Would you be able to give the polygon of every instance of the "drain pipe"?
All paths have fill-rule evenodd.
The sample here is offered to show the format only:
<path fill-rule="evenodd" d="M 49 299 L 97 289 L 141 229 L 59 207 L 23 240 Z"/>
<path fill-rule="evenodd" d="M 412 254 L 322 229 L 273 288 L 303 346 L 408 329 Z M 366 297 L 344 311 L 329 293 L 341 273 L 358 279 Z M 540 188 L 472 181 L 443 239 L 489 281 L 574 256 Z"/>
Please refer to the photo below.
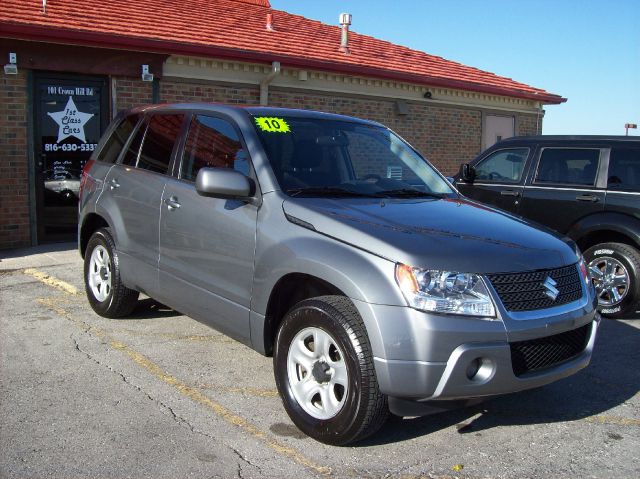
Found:
<path fill-rule="evenodd" d="M 274 61 L 272 64 L 272 68 L 270 73 L 260 81 L 260 106 L 268 106 L 268 101 L 269 85 L 273 80 L 281 71 L 281 67 L 280 62 Z"/>

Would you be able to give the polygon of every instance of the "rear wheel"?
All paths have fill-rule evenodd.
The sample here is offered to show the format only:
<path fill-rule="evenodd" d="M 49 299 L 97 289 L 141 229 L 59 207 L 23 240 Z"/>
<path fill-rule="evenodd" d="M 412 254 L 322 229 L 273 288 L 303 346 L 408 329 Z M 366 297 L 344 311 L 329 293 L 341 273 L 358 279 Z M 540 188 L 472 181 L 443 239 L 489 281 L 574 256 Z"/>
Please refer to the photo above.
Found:
<path fill-rule="evenodd" d="M 274 353 L 274 367 L 276 383 L 287 412 L 297 427 L 312 438 L 328 444 L 343 445 L 361 440 L 374 433 L 382 426 L 388 415 L 387 399 L 379 390 L 373 364 L 373 357 L 364 325 L 356 309 L 348 298 L 337 296 L 324 296 L 299 302 L 284 318 L 277 335 Z"/>
<path fill-rule="evenodd" d="M 585 251 L 584 255 L 598 298 L 598 309 L 604 316 L 612 318 L 620 318 L 632 316 L 640 309 L 640 252 L 632 247 L 621 243 L 603 243 L 594 246 Z"/>
<path fill-rule="evenodd" d="M 87 245 L 85 253 L 84 269 L 85 287 L 87 297 L 92 308 L 99 315 L 110 318 L 117 318 L 130 314 L 136 306 L 139 293 L 124 286 L 121 280 L 119 260 L 114 241 L 108 228 L 101 228 L 92 235 Z"/>

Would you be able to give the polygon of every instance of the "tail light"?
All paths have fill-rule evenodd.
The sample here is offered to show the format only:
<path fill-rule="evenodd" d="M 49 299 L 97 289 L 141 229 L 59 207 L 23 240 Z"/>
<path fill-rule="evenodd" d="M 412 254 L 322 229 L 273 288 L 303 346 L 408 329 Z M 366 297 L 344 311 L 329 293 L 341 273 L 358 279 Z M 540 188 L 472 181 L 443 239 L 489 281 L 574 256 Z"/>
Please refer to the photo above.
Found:
<path fill-rule="evenodd" d="M 79 195 L 80 199 L 82 197 L 83 189 L 86 183 L 89 172 L 94 162 L 94 160 L 88 160 L 84 167 L 82 171 L 79 188 Z"/>

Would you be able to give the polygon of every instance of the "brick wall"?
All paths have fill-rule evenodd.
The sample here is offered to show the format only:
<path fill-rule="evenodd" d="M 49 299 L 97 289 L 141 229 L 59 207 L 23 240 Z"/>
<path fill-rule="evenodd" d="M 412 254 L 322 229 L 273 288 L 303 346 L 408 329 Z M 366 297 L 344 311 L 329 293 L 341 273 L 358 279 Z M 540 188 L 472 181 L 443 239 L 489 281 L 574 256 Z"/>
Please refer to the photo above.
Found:
<path fill-rule="evenodd" d="M 134 107 L 143 104 L 148 104 L 152 103 L 152 94 L 153 88 L 151 82 L 144 82 L 140 79 L 135 79 L 119 77 L 111 78 L 115 82 L 116 98 L 116 112 Z"/>
<path fill-rule="evenodd" d="M 22 68 L 17 75 L 0 75 L 0 248 L 10 248 L 30 245 L 29 206 L 28 159 L 27 130 L 27 72 Z"/>
<path fill-rule="evenodd" d="M 256 87 L 230 87 L 211 84 L 190 83 L 180 81 L 162 80 L 160 83 L 160 101 L 163 103 L 186 102 L 214 102 L 231 104 L 252 105 L 259 105 L 259 89 Z"/>
<path fill-rule="evenodd" d="M 542 133 L 542 118 L 538 121 L 537 115 L 521 115 L 523 114 L 517 116 L 518 127 L 517 131 L 519 136 L 533 135 L 537 135 Z"/>

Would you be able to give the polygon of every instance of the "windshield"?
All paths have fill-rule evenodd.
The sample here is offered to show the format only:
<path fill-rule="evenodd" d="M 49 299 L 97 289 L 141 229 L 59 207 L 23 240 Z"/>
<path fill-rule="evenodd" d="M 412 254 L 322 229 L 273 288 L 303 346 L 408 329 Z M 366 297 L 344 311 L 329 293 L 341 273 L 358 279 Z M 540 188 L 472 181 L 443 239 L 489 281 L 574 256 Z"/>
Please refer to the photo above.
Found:
<path fill-rule="evenodd" d="M 454 189 L 428 163 L 394 133 L 383 127 L 346 121 L 339 121 L 316 118 L 281 117 L 267 117 L 255 116 L 255 124 L 281 189 L 290 196 L 412 197 L 442 197 L 455 195 Z"/>

